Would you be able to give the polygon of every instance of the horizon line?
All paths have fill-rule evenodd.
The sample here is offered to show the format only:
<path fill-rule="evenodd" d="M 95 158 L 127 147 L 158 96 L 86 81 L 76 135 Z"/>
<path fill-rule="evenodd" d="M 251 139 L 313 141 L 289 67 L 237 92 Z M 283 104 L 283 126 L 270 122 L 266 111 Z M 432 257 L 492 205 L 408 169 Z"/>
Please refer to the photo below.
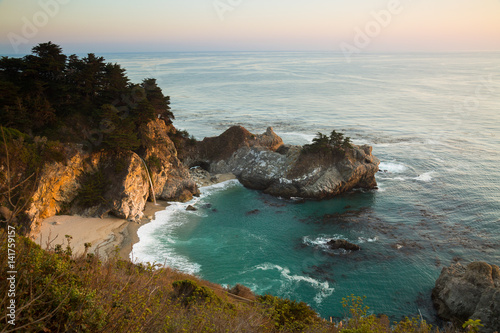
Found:
<path fill-rule="evenodd" d="M 336 50 L 335 51 L 331 50 L 188 50 L 184 51 L 180 50 L 174 51 L 105 51 L 83 52 L 70 52 L 68 53 L 63 50 L 63 54 L 67 55 L 90 54 L 90 53 L 97 54 L 141 54 L 164 53 L 326 53 L 343 55 L 343 52 Z M 354 56 L 359 57 L 365 55 L 390 54 L 441 54 L 464 53 L 500 53 L 500 49 L 496 50 L 438 50 L 434 51 L 430 50 L 419 50 L 405 51 L 401 50 L 383 51 L 372 51 L 362 52 Z M 0 53 L 0 56 L 14 56 L 21 57 L 32 53 L 21 54 L 19 53 Z"/>

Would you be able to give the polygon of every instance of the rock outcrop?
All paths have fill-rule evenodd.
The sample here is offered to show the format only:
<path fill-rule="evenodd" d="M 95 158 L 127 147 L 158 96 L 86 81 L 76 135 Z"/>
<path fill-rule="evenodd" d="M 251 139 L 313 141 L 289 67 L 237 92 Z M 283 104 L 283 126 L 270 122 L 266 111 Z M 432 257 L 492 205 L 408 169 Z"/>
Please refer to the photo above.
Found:
<path fill-rule="evenodd" d="M 332 240 L 328 241 L 327 246 L 331 249 L 333 250 L 338 249 L 344 249 L 350 251 L 358 251 L 362 249 L 356 244 L 351 243 L 345 240 L 339 239 L 335 239 L 337 240 Z"/>
<path fill-rule="evenodd" d="M 297 197 L 318 199 L 331 197 L 354 188 L 363 188 L 370 189 L 376 186 L 375 175 L 378 170 L 379 160 L 372 155 L 372 148 L 368 146 L 352 146 L 342 159 L 329 154 L 322 153 L 314 154 L 303 154 L 300 146 L 284 145 L 282 141 L 270 127 L 263 135 L 255 135 L 240 126 L 234 126 L 219 136 L 212 138 L 206 138 L 197 144 L 196 148 L 185 160 L 191 166 L 200 166 L 213 173 L 233 173 L 243 185 L 249 188 L 261 190 L 266 193 L 277 196 L 286 197 Z"/>
<path fill-rule="evenodd" d="M 141 136 L 147 140 L 146 147 L 142 155 L 151 172 L 154 188 L 154 192 L 157 199 L 173 201 L 180 201 L 184 202 L 192 199 L 193 195 L 199 195 L 199 190 L 195 182 L 192 178 L 187 167 L 181 162 L 177 156 L 177 149 L 168 134 L 175 133 L 177 129 L 172 125 L 166 125 L 164 121 L 158 119 L 150 122 L 141 128 Z M 150 193 L 151 197 L 154 193 Z"/>
<path fill-rule="evenodd" d="M 251 133 L 242 126 L 233 126 L 217 137 L 208 137 L 197 143 L 195 149 L 185 158 L 184 162 L 190 166 L 199 165 L 205 168 L 207 164 L 211 164 L 215 162 L 229 160 L 238 150 L 246 148 L 256 148 L 265 149 L 271 151 L 276 151 L 283 145 L 283 141 L 279 136 L 275 134 L 270 126 L 265 133 L 260 135 L 255 135 Z"/>
<path fill-rule="evenodd" d="M 61 212 L 71 213 L 86 216 L 102 216 L 109 213 L 118 217 L 135 221 L 141 218 L 142 214 L 149 192 L 148 174 L 139 156 L 132 152 L 109 153 L 111 152 L 86 153 L 73 147 L 67 149 L 66 153 L 68 157 L 66 161 L 47 164 L 43 167 L 37 187 L 32 198 L 32 202 L 26 213 L 32 222 L 31 227 L 31 232 L 36 234 L 40 221 Z M 78 201 L 78 195 L 83 185 L 85 176 L 91 177 L 99 172 L 105 181 L 99 194 L 102 198 L 100 203 L 93 206 L 82 206 Z"/>
<path fill-rule="evenodd" d="M 175 201 L 187 201 L 199 193 L 196 183 L 191 177 L 188 169 L 177 157 L 177 150 L 167 134 L 175 128 L 170 128 L 161 120 L 154 120 L 145 125 L 141 130 L 141 138 L 145 143 L 141 152 L 144 158 L 131 151 L 111 152 L 112 151 L 86 152 L 76 145 L 66 145 L 65 152 L 66 159 L 62 162 L 54 162 L 44 165 L 40 173 L 37 185 L 26 213 L 31 223 L 30 229 L 32 235 L 37 233 L 41 220 L 62 212 L 86 216 L 94 216 L 101 217 L 108 214 L 133 221 L 137 221 L 143 216 L 142 212 L 148 199 L 152 200 L 153 191 L 157 198 Z M 96 195 L 100 198 L 99 202 L 83 204 L 79 197 L 82 188 L 87 180 L 95 176 L 101 177 L 100 183 L 93 184 L 101 187 Z M 151 175 L 153 186 L 152 191 L 149 181 Z"/>
<path fill-rule="evenodd" d="M 465 267 L 458 263 L 444 268 L 436 282 L 435 287 L 432 293 L 432 299 L 439 316 L 444 319 L 453 322 L 459 327 L 469 319 L 480 319 L 484 326 L 480 332 L 492 333 L 496 331 L 500 331 L 500 268 L 495 265 L 490 265 L 484 262 L 473 262 Z"/>

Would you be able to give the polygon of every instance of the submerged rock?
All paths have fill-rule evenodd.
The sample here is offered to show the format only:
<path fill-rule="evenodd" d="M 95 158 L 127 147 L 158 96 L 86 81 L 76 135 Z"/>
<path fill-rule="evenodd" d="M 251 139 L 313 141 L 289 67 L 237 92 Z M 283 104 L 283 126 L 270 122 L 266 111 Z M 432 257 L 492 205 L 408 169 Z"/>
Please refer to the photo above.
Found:
<path fill-rule="evenodd" d="M 449 267 L 444 267 L 436 283 L 432 293 L 433 302 L 439 316 L 444 319 L 451 321 L 459 327 L 469 319 L 480 319 L 484 327 L 480 329 L 481 332 L 492 333 L 496 331 L 500 331 L 500 268 L 495 265 L 490 265 L 484 262 L 473 262 L 465 267 L 459 263 L 453 264 Z"/>
<path fill-rule="evenodd" d="M 284 145 L 282 140 L 276 135 L 270 126 L 263 135 L 254 135 L 241 126 L 233 126 L 218 137 L 206 138 L 197 145 L 184 160 L 189 166 L 202 165 L 212 173 L 233 173 L 243 185 L 249 188 L 260 190 L 271 195 L 289 198 L 293 197 L 321 199 L 334 196 L 355 188 L 371 189 L 376 187 L 375 175 L 378 170 L 379 160 L 372 155 L 372 148 L 366 145 L 360 146 L 352 145 L 342 158 L 331 153 L 320 152 L 304 154 L 301 146 Z"/>
<path fill-rule="evenodd" d="M 256 209 L 249 211 L 244 214 L 248 216 L 251 215 L 255 215 L 260 213 L 260 210 L 259 209 Z"/>
<path fill-rule="evenodd" d="M 332 240 L 328 241 L 327 246 L 331 249 L 333 250 L 338 249 L 343 249 L 351 251 L 358 251 L 362 249 L 357 245 L 341 239 L 336 239 L 338 240 Z"/>

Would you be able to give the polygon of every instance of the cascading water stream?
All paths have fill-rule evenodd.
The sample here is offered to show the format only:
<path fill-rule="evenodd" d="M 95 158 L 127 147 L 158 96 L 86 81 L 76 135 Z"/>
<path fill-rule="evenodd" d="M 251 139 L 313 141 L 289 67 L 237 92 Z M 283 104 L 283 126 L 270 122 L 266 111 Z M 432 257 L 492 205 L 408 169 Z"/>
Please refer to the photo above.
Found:
<path fill-rule="evenodd" d="M 150 186 L 153 198 L 153 201 L 156 206 L 157 204 L 155 196 L 154 188 L 153 186 L 151 177 L 147 166 L 144 160 L 140 157 L 139 157 L 141 160 L 145 168 L 146 172 L 148 176 Z"/>

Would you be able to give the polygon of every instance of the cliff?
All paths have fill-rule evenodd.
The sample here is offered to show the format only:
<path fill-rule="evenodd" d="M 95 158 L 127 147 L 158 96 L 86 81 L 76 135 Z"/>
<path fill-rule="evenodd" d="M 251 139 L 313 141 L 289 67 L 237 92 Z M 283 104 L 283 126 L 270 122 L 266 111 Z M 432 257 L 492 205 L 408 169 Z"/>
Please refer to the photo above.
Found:
<path fill-rule="evenodd" d="M 43 165 L 27 214 L 31 223 L 30 229 L 32 233 L 36 233 L 41 220 L 62 212 L 78 214 L 85 216 L 102 216 L 108 213 L 131 220 L 136 220 L 142 217 L 142 213 L 148 194 L 148 176 L 139 156 L 132 152 L 124 152 L 114 153 L 110 152 L 86 153 L 74 146 L 70 146 L 66 148 L 67 160 L 63 162 L 56 162 Z M 95 196 L 95 200 L 90 198 L 80 200 L 79 194 Z M 89 187 L 89 193 L 83 193 L 83 187 Z"/>
<path fill-rule="evenodd" d="M 490 265 L 484 262 L 473 262 L 465 267 L 458 263 L 444 268 L 436 282 L 435 287 L 432 292 L 432 298 L 439 316 L 444 319 L 451 321 L 459 326 L 469 319 L 480 319 L 484 327 L 479 331 L 487 333 L 492 333 L 500 330 L 500 268 L 495 265 Z"/>
<path fill-rule="evenodd" d="M 177 155 L 178 153 L 177 149 L 169 135 L 175 135 L 177 131 L 172 124 L 166 125 L 161 119 L 149 122 L 140 129 L 142 138 L 146 141 L 145 147 L 140 151 L 141 155 L 146 162 L 151 172 L 154 190 L 157 199 L 173 201 L 189 201 L 194 195 L 198 195 L 199 191 L 195 182 L 191 177 L 188 169 L 180 160 Z"/>
<path fill-rule="evenodd" d="M 123 149 L 86 152 L 77 144 L 63 144 L 62 159 L 45 163 L 40 170 L 30 203 L 26 210 L 26 215 L 30 223 L 28 227 L 32 234 L 36 233 L 41 220 L 59 213 L 65 213 L 99 217 L 109 214 L 133 221 L 139 220 L 142 216 L 146 201 L 154 198 L 172 201 L 186 201 L 200 193 L 186 166 L 198 165 L 212 173 L 233 173 L 244 186 L 277 196 L 323 199 L 357 188 L 369 189 L 376 186 L 375 176 L 379 162 L 371 153 L 371 147 L 351 145 L 341 156 L 331 152 L 304 153 L 304 147 L 285 145 L 280 137 L 270 127 L 264 134 L 254 135 L 241 126 L 233 126 L 217 137 L 207 138 L 199 142 L 192 142 L 191 146 L 185 145 L 184 163 L 179 158 L 176 146 L 171 138 L 179 138 L 178 131 L 172 126 L 159 118 L 144 123 L 137 129 L 141 145 L 135 152 Z"/>
<path fill-rule="evenodd" d="M 156 119 L 141 127 L 141 139 L 147 143 L 137 153 L 130 151 L 110 151 L 86 152 L 78 145 L 65 144 L 64 161 L 46 163 L 40 171 L 31 202 L 25 213 L 31 222 L 29 227 L 32 235 L 37 232 L 41 220 L 60 213 L 68 213 L 89 216 L 100 217 L 109 214 L 136 222 L 143 216 L 142 212 L 148 199 L 152 201 L 153 191 L 156 198 L 174 201 L 186 201 L 199 194 L 199 190 L 190 176 L 187 168 L 177 157 L 177 152 L 167 133 L 173 130 L 164 121 Z M 152 191 L 148 178 L 150 174 L 153 185 Z"/>
<path fill-rule="evenodd" d="M 330 197 L 357 188 L 371 189 L 376 186 L 375 174 L 378 170 L 379 160 L 373 156 L 371 147 L 351 145 L 345 155 L 340 157 L 333 154 L 324 152 L 305 154 L 303 147 L 297 146 L 285 145 L 280 137 L 275 134 L 272 128 L 268 128 L 264 134 L 254 135 L 241 126 L 233 126 L 218 137 L 206 138 L 198 144 L 184 160 L 189 166 L 199 166 L 212 173 L 233 173 L 245 187 L 259 190 L 272 195 L 284 197 L 296 197 L 320 199 Z"/>

